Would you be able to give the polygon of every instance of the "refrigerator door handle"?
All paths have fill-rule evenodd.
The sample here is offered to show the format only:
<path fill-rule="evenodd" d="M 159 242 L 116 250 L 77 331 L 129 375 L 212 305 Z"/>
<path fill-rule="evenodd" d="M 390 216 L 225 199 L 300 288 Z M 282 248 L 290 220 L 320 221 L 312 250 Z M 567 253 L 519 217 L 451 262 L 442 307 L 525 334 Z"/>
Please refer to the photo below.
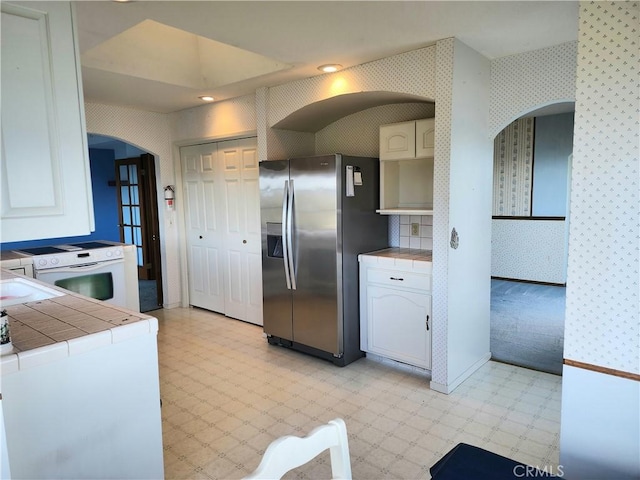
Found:
<path fill-rule="evenodd" d="M 289 268 L 289 253 L 287 236 L 288 238 L 288 229 L 287 224 L 288 218 L 288 214 L 289 182 L 285 179 L 284 186 L 282 209 L 282 238 L 283 260 L 287 289 L 291 290 L 291 278 Z"/>
<path fill-rule="evenodd" d="M 291 289 L 295 290 L 297 289 L 296 282 L 296 273 L 292 239 L 293 235 L 293 218 L 294 196 L 295 192 L 293 179 L 291 178 L 288 198 L 287 221 L 287 228 L 288 230 L 287 234 L 289 271 L 291 282 Z"/>

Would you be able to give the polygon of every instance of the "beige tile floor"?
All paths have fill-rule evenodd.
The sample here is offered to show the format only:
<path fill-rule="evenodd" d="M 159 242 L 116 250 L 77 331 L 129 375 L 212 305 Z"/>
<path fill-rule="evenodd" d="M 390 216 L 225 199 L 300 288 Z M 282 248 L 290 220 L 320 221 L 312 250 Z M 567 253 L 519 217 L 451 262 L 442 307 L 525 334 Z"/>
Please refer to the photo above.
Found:
<path fill-rule="evenodd" d="M 348 428 L 353 479 L 429 479 L 428 468 L 459 442 L 473 444 L 531 465 L 557 467 L 558 459 L 561 377 L 494 362 L 488 362 L 449 396 L 429 390 L 427 372 L 379 359 L 363 358 L 343 368 L 303 354 L 267 344 L 261 328 L 202 310 L 178 308 L 151 312 L 159 319 L 159 350 L 165 472 L 166 479 L 238 479 L 255 469 L 269 443 L 277 437 L 289 434 L 303 436 L 316 426 L 336 417 L 343 417 Z M 284 478 L 331 478 L 328 453 Z"/>

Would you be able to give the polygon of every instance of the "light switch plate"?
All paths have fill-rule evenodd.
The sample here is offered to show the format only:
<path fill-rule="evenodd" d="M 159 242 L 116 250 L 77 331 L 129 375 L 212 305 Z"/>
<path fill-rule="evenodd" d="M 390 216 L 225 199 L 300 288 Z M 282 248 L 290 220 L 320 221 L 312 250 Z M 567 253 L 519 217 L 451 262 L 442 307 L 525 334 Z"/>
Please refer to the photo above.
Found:
<path fill-rule="evenodd" d="M 419 236 L 419 223 L 411 223 L 411 236 Z"/>

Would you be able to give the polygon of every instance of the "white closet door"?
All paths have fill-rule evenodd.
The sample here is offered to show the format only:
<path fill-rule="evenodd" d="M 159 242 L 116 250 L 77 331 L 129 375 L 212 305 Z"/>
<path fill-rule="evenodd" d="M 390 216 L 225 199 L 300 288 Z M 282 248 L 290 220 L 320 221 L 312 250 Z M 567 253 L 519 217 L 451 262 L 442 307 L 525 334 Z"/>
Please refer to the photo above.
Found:
<path fill-rule="evenodd" d="M 224 255 L 225 208 L 224 183 L 217 156 L 217 145 L 214 143 L 180 148 L 185 204 L 186 241 L 188 264 L 189 302 L 192 305 L 225 314 L 224 275 L 223 271 Z"/>
<path fill-rule="evenodd" d="M 185 217 L 188 257 L 189 304 L 222 313 L 230 317 L 262 325 L 262 275 L 261 252 L 259 177 L 256 138 L 250 138 L 180 148 L 181 155 L 185 203 Z"/>
<path fill-rule="evenodd" d="M 256 139 L 252 138 L 239 140 L 220 142 L 218 146 L 218 157 L 221 162 L 224 173 L 224 191 L 226 208 L 225 277 L 225 300 L 226 315 L 259 325 L 263 325 L 262 308 L 262 282 L 260 216 L 259 170 Z"/>

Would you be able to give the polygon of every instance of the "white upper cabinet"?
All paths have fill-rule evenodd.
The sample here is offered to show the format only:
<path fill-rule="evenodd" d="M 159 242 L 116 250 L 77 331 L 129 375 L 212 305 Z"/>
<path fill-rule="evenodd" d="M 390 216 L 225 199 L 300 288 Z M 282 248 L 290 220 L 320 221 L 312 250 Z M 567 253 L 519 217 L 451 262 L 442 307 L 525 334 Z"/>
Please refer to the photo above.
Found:
<path fill-rule="evenodd" d="M 416 154 L 416 121 L 405 122 L 380 126 L 380 160 L 398 160 L 415 158 Z"/>
<path fill-rule="evenodd" d="M 380 208 L 377 213 L 388 214 L 431 215 L 433 211 L 434 128 L 435 122 L 433 118 L 380 126 Z"/>
<path fill-rule="evenodd" d="M 429 157 L 434 157 L 434 128 L 435 122 L 433 118 L 404 122 L 380 126 L 380 149 L 379 156 L 380 160 L 402 160 Z"/>
<path fill-rule="evenodd" d="M 416 150 L 415 157 L 417 158 L 434 157 L 434 148 L 435 140 L 434 142 L 435 122 L 433 117 L 429 119 L 418 120 L 415 122 L 416 138 Z"/>
<path fill-rule="evenodd" d="M 2 125 L 1 180 L 1 241 L 5 242 L 89 234 L 94 228 L 93 210 L 82 92 L 72 6 L 70 2 L 1 2 L 1 40 L 2 44 L 1 67 Z"/>

